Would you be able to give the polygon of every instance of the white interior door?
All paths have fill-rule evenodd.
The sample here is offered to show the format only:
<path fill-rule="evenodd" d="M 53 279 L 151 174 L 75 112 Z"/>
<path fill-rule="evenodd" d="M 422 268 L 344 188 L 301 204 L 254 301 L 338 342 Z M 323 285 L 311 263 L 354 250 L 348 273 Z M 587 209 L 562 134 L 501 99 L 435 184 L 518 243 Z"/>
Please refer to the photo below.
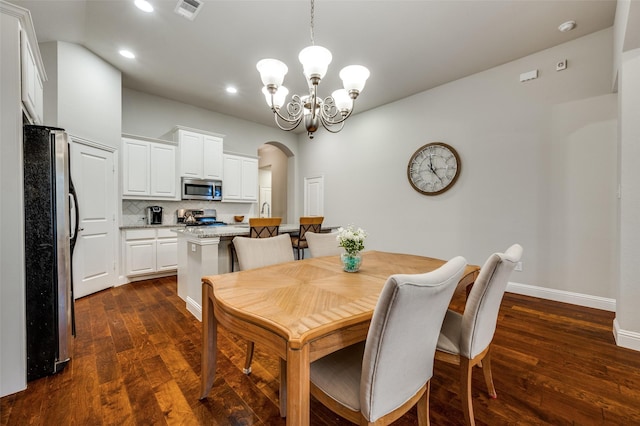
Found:
<path fill-rule="evenodd" d="M 324 207 L 323 203 L 324 197 L 324 180 L 323 176 L 319 176 L 315 177 L 310 177 L 304 178 L 304 216 L 324 216 Z"/>
<path fill-rule="evenodd" d="M 117 283 L 116 264 L 116 223 L 115 219 L 116 207 L 115 185 L 117 181 L 114 166 L 114 153 L 73 141 L 71 145 L 71 174 L 78 200 L 79 223 L 77 240 L 73 256 L 73 269 L 74 297 L 78 298 L 113 286 Z"/>

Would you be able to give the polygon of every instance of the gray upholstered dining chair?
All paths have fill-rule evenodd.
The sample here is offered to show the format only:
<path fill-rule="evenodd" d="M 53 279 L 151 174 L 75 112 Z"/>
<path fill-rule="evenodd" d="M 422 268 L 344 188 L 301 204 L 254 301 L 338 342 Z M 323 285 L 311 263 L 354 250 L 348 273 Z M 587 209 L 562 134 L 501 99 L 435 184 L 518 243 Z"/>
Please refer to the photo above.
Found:
<path fill-rule="evenodd" d="M 277 236 L 279 233 L 279 227 L 283 218 L 277 217 L 272 217 L 268 218 L 249 218 L 249 238 L 267 238 Z M 232 240 L 228 247 L 229 252 L 230 264 L 229 270 L 234 273 L 234 268 L 236 253 L 233 241 Z"/>
<path fill-rule="evenodd" d="M 337 234 L 336 232 L 328 233 L 322 233 L 306 232 L 306 238 L 308 247 L 311 257 L 319 257 L 324 256 L 339 255 L 345 252 L 344 248 L 340 247 L 336 238 Z"/>
<path fill-rule="evenodd" d="M 240 270 L 248 270 L 285 262 L 294 261 L 294 256 L 291 247 L 291 242 L 288 234 L 282 234 L 277 236 L 265 238 L 234 237 L 233 242 L 238 260 Z M 251 374 L 251 365 L 254 349 L 254 342 L 248 342 L 246 354 L 245 366 L 242 371 L 246 374 Z"/>
<path fill-rule="evenodd" d="M 449 309 L 446 314 L 437 344 L 436 359 L 460 366 L 461 387 L 460 396 L 467 425 L 475 425 L 471 394 L 472 368 L 477 365 L 482 367 L 489 395 L 493 398 L 497 397 L 492 378 L 490 351 L 490 346 L 495 332 L 500 305 L 511 273 L 522 256 L 523 249 L 520 245 L 514 244 L 504 253 L 493 253 L 484 264 L 467 298 L 463 315 Z"/>
<path fill-rule="evenodd" d="M 353 345 L 312 362 L 310 374 L 312 395 L 330 409 L 348 420 L 361 425 L 386 425 L 396 420 L 417 403 L 419 424 L 423 426 L 429 424 L 428 400 L 436 344 L 444 316 L 456 286 L 466 267 L 466 260 L 459 256 L 451 260 L 436 270 L 425 274 L 403 275 L 393 275 L 388 278 L 377 302 L 365 342 Z"/>

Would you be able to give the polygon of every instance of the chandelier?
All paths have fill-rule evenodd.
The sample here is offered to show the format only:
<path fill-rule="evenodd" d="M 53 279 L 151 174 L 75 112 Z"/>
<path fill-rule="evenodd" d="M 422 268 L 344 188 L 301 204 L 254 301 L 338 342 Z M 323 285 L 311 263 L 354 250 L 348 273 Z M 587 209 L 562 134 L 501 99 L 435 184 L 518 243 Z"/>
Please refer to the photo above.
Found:
<path fill-rule="evenodd" d="M 262 59 L 256 64 L 264 86 L 262 90 L 267 103 L 273 111 L 276 124 L 282 130 L 291 131 L 304 121 L 309 138 L 313 138 L 314 133 L 321 125 L 330 132 L 336 133 L 342 130 L 345 121 L 351 114 L 353 110 L 353 103 L 364 87 L 366 81 L 370 74 L 366 67 L 358 65 L 351 65 L 344 68 L 340 71 L 339 75 L 343 82 L 343 89 L 338 89 L 324 99 L 318 97 L 317 90 L 319 83 L 326 73 L 332 58 L 331 52 L 325 48 L 314 44 L 314 0 L 311 0 L 311 18 L 310 22 L 311 44 L 300 52 L 298 57 L 303 67 L 303 72 L 308 81 L 309 89 L 309 95 L 300 96 L 296 94 L 292 95 L 291 100 L 283 107 L 289 90 L 282 86 L 285 74 L 289 71 L 287 65 L 276 59 Z"/>

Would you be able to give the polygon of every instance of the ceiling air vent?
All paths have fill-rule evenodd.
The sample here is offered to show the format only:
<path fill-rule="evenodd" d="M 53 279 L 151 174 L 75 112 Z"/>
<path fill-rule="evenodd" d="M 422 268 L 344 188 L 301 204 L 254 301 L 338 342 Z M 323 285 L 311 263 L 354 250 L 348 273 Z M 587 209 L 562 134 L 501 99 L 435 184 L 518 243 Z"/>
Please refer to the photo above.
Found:
<path fill-rule="evenodd" d="M 204 1 L 200 0 L 179 0 L 175 10 L 177 14 L 181 15 L 190 20 L 194 20 L 196 16 L 202 7 Z"/>

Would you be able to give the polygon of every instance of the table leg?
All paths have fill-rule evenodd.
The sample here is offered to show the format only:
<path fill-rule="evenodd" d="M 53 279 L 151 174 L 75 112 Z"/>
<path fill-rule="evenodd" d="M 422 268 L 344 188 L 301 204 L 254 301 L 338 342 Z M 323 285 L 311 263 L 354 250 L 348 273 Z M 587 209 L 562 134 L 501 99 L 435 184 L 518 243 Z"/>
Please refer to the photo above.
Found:
<path fill-rule="evenodd" d="M 287 353 L 286 367 L 287 375 L 286 380 L 287 384 L 286 397 L 287 404 L 286 407 L 287 415 L 286 424 L 290 426 L 308 426 L 310 421 L 310 362 L 309 349 L 308 345 L 304 345 L 301 349 L 297 350 L 288 348 Z"/>
<path fill-rule="evenodd" d="M 215 377 L 217 348 L 217 323 L 213 309 L 213 290 L 211 286 L 207 284 L 202 284 L 202 342 L 201 365 L 201 376 L 200 399 L 206 398 L 212 388 Z"/>
<path fill-rule="evenodd" d="M 280 361 L 280 381 L 279 394 L 280 414 L 282 418 L 286 417 L 287 397 L 287 361 L 281 358 Z"/>

